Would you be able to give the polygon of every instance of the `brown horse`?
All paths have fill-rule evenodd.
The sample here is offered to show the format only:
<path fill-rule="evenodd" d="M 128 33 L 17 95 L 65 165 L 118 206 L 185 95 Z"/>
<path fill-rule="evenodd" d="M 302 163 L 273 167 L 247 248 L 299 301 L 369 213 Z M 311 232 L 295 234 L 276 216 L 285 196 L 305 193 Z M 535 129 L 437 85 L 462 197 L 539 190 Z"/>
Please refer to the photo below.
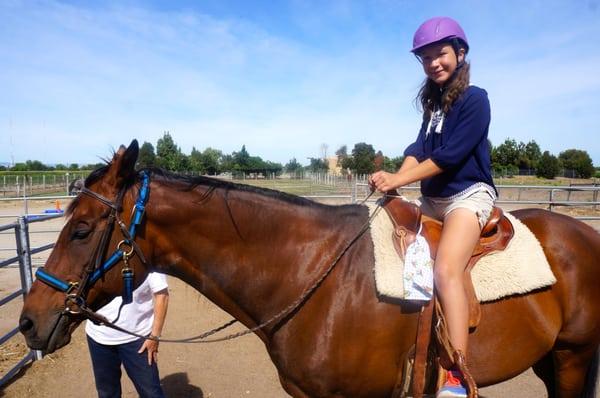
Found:
<path fill-rule="evenodd" d="M 136 286 L 151 269 L 173 275 L 188 283 L 249 328 L 269 319 L 299 298 L 340 254 L 345 253 L 320 285 L 293 311 L 284 318 L 257 331 L 277 369 L 283 388 L 294 397 L 389 397 L 415 338 L 419 307 L 413 304 L 387 302 L 376 295 L 373 272 L 374 254 L 369 232 L 358 234 L 368 218 L 367 207 L 358 205 L 327 206 L 283 193 L 200 177 L 190 178 L 153 170 L 145 215 L 135 240 L 147 263 L 142 262 L 139 255 L 132 257 Z M 580 397 L 584 392 L 588 372 L 587 395 L 591 392 L 599 369 L 590 367 L 600 344 L 600 234 L 573 218 L 534 209 L 513 212 L 538 236 L 558 281 L 552 287 L 482 305 L 482 322 L 470 336 L 468 364 L 480 387 L 507 380 L 532 366 L 547 386 L 550 397 Z M 89 176 L 85 185 L 103 199 L 81 194 L 70 207 L 70 214 L 45 269 L 66 281 L 80 281 L 99 248 L 104 231 L 109 231 L 111 251 L 124 236 L 120 229 L 109 230 L 110 205 L 123 193 L 122 208 L 114 206 L 127 225 L 140 183 L 140 174 L 134 170 L 139 148 L 135 140 L 127 149 L 122 146 L 108 165 Z M 65 313 L 65 294 L 37 280 L 26 298 L 19 325 L 30 347 L 51 352 L 66 344 L 82 316 Z M 119 267 L 109 271 L 87 291 L 87 304 L 95 309 L 122 292 Z M 344 248 L 358 236 L 346 252 Z"/>

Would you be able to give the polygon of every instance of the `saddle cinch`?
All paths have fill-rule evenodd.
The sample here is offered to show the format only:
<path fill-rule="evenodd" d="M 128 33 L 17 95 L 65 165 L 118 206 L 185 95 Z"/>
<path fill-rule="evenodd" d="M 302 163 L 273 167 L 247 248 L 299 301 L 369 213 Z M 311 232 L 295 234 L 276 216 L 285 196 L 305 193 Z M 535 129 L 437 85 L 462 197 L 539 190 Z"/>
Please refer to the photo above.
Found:
<path fill-rule="evenodd" d="M 434 298 L 422 308 L 419 318 L 415 348 L 412 379 L 412 395 L 416 398 L 421 398 L 425 387 L 425 379 L 432 328 L 434 324 L 436 343 L 438 372 L 437 385 L 438 389 L 445 381 L 445 373 L 443 369 L 455 365 L 462 370 L 469 389 L 469 398 L 477 397 L 477 387 L 467 368 L 463 355 L 452 348 L 441 308 L 434 293 Z M 435 260 L 442 230 L 442 223 L 422 214 L 420 208 L 416 205 L 403 199 L 395 193 L 388 193 L 382 204 L 390 218 L 394 227 L 393 238 L 394 247 L 403 260 L 407 247 L 414 241 L 419 230 L 427 241 L 430 249 L 431 257 Z M 466 293 L 469 304 L 469 326 L 471 330 L 477 327 L 481 319 L 481 310 L 471 278 L 471 271 L 479 259 L 489 253 L 505 249 L 515 233 L 513 227 L 500 208 L 494 207 L 487 223 L 482 230 L 480 239 L 473 252 L 466 268 L 464 276 Z M 400 396 L 406 392 L 399 377 L 393 396 Z"/>

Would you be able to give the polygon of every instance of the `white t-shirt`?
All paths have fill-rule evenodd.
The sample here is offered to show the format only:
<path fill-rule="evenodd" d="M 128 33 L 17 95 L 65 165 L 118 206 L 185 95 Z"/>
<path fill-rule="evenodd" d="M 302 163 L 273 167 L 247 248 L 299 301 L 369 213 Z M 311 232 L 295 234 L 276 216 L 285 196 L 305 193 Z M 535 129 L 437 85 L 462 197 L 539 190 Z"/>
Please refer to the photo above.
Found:
<path fill-rule="evenodd" d="M 160 273 L 150 273 L 146 279 L 133 293 L 133 302 L 123 306 L 119 319 L 115 324 L 125 329 L 141 335 L 146 335 L 151 332 L 154 314 L 153 294 L 168 288 L 167 280 L 165 275 Z M 85 329 L 88 336 L 98 343 L 108 345 L 116 345 L 131 342 L 138 338 L 136 337 L 105 326 L 96 325 L 88 319 Z M 111 322 L 117 318 L 118 312 L 122 302 L 122 297 L 118 296 L 106 305 L 97 311 Z"/>

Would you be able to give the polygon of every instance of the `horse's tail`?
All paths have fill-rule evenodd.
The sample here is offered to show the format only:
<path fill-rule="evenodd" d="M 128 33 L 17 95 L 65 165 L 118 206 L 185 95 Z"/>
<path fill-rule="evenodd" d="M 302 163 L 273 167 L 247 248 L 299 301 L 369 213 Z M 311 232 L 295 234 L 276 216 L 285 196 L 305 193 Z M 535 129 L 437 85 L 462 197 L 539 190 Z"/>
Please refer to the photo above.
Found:
<path fill-rule="evenodd" d="M 600 348 L 598 348 L 591 363 L 586 376 L 586 381 L 583 393 L 581 397 L 584 398 L 596 398 L 600 397 Z"/>

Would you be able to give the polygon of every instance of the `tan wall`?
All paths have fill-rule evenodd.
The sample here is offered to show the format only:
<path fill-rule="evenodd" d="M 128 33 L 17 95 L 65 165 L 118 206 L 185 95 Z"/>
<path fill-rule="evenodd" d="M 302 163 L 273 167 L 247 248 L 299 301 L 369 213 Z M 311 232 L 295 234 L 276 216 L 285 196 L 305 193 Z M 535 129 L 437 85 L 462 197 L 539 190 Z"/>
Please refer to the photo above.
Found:
<path fill-rule="evenodd" d="M 327 172 L 330 174 L 337 175 L 341 175 L 341 171 L 342 169 L 337 164 L 337 155 L 332 157 L 325 158 L 327 159 L 329 171 Z"/>

